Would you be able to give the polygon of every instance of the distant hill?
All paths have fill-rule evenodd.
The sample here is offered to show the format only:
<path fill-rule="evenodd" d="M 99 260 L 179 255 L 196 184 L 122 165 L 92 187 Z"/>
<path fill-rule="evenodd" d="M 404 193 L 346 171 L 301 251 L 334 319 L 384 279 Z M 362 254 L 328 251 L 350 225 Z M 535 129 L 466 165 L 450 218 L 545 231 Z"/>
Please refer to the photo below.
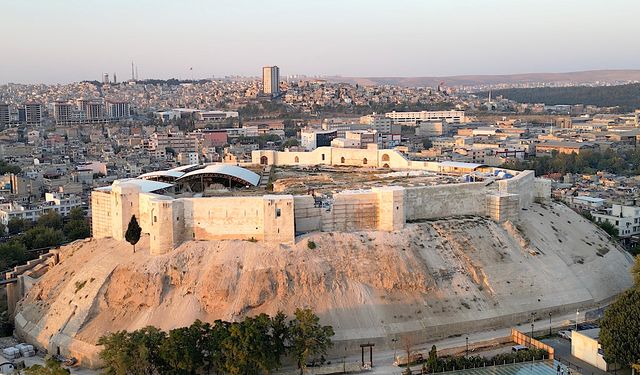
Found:
<path fill-rule="evenodd" d="M 596 83 L 607 84 L 636 81 L 640 81 L 640 70 L 593 70 L 588 71 L 561 73 L 533 73 L 498 75 L 467 75 L 432 77 L 344 77 L 338 76 L 324 77 L 331 82 L 340 82 L 365 85 L 395 85 L 411 87 L 435 87 L 442 82 L 449 87 L 484 85 L 540 83 L 563 82 L 576 84 L 589 83 Z"/>
<path fill-rule="evenodd" d="M 511 89 L 491 90 L 494 97 L 501 95 L 506 98 L 522 103 L 544 103 L 548 105 L 567 104 L 579 104 L 594 105 L 602 107 L 619 107 L 624 111 L 629 111 L 640 108 L 640 84 L 630 84 L 626 85 L 590 87 L 585 86 L 569 87 L 553 87 L 522 89 Z M 478 93 L 479 96 L 488 96 L 487 92 Z"/>

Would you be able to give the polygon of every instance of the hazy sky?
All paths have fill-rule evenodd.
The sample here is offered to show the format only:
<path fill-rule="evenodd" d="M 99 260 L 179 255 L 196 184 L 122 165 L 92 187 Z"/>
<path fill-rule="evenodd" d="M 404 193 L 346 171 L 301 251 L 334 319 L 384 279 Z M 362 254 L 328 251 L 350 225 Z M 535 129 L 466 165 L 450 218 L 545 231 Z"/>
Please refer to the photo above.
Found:
<path fill-rule="evenodd" d="M 192 78 L 231 75 L 259 75 L 262 65 L 279 65 L 283 74 L 366 76 L 418 76 L 572 71 L 594 69 L 640 69 L 640 0 L 269 0 L 171 0 L 4 0 L 0 9 L 0 82 L 66 82 L 100 78 L 102 72 L 117 73 L 120 80 L 130 78 L 132 59 L 138 64 L 140 78 Z"/>

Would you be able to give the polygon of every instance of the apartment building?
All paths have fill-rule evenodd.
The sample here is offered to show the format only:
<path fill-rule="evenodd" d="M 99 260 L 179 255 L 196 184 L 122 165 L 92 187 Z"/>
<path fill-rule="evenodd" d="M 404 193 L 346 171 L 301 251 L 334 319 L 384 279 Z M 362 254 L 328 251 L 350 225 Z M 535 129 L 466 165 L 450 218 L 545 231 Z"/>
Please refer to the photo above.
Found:
<path fill-rule="evenodd" d="M 451 110 L 453 111 L 430 111 L 408 112 L 398 112 L 394 111 L 385 113 L 385 116 L 393 120 L 393 124 L 407 125 L 414 126 L 422 122 L 437 120 L 443 120 L 448 123 L 459 124 L 465 122 L 465 112 L 463 111 Z"/>
<path fill-rule="evenodd" d="M 2 125 L 6 125 L 10 123 L 11 118 L 10 113 L 10 109 L 9 104 L 4 104 L 0 103 L 0 124 Z"/>
<path fill-rule="evenodd" d="M 24 111 L 25 121 L 27 125 L 41 125 L 43 117 L 43 112 L 44 112 L 42 103 L 32 102 L 28 102 L 24 104 Z"/>
<path fill-rule="evenodd" d="M 617 228 L 619 237 L 629 237 L 635 235 L 640 234 L 640 207 L 632 206 L 625 206 L 617 204 L 613 204 L 611 208 L 601 211 L 591 212 L 596 222 L 601 223 L 607 221 Z"/>

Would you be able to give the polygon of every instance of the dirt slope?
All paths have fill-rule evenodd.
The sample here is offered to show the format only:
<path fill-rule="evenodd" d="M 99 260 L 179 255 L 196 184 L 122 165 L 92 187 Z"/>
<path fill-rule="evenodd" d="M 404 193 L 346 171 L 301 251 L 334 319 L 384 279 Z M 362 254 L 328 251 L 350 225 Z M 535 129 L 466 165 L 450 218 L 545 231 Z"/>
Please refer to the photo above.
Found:
<path fill-rule="evenodd" d="M 80 358 L 95 356 L 92 346 L 103 333 L 122 329 L 131 330 L 148 325 L 169 329 L 190 324 L 195 320 L 235 319 L 264 312 L 272 314 L 279 310 L 291 313 L 298 307 L 311 307 L 319 314 L 323 322 L 334 326 L 337 340 L 380 338 L 399 332 L 415 331 L 436 326 L 451 329 L 479 329 L 481 320 L 507 326 L 521 319 L 527 319 L 529 311 L 558 311 L 563 306 L 590 304 L 613 296 L 631 285 L 629 274 L 630 258 L 614 246 L 602 231 L 562 205 L 536 205 L 523 212 L 523 219 L 516 225 L 499 225 L 480 217 L 458 218 L 410 224 L 400 232 L 318 233 L 299 239 L 294 246 L 273 246 L 245 241 L 209 241 L 189 242 L 164 256 L 149 256 L 145 237 L 134 254 L 128 244 L 109 239 L 75 243 L 63 249 L 62 260 L 33 287 L 19 304 L 16 321 L 26 338 L 43 346 L 57 345 Z M 307 241 L 313 241 L 318 247 L 309 250 Z"/>

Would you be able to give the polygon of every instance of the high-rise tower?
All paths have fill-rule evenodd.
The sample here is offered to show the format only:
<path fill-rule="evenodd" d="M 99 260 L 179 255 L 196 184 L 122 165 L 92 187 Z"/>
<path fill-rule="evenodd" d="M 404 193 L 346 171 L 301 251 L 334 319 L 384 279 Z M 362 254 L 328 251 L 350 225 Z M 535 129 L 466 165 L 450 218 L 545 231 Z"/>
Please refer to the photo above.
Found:
<path fill-rule="evenodd" d="M 263 93 L 269 95 L 273 96 L 277 96 L 280 92 L 279 83 L 280 82 L 279 69 L 277 66 L 267 66 L 263 68 L 263 75 L 262 79 L 263 83 Z"/>

